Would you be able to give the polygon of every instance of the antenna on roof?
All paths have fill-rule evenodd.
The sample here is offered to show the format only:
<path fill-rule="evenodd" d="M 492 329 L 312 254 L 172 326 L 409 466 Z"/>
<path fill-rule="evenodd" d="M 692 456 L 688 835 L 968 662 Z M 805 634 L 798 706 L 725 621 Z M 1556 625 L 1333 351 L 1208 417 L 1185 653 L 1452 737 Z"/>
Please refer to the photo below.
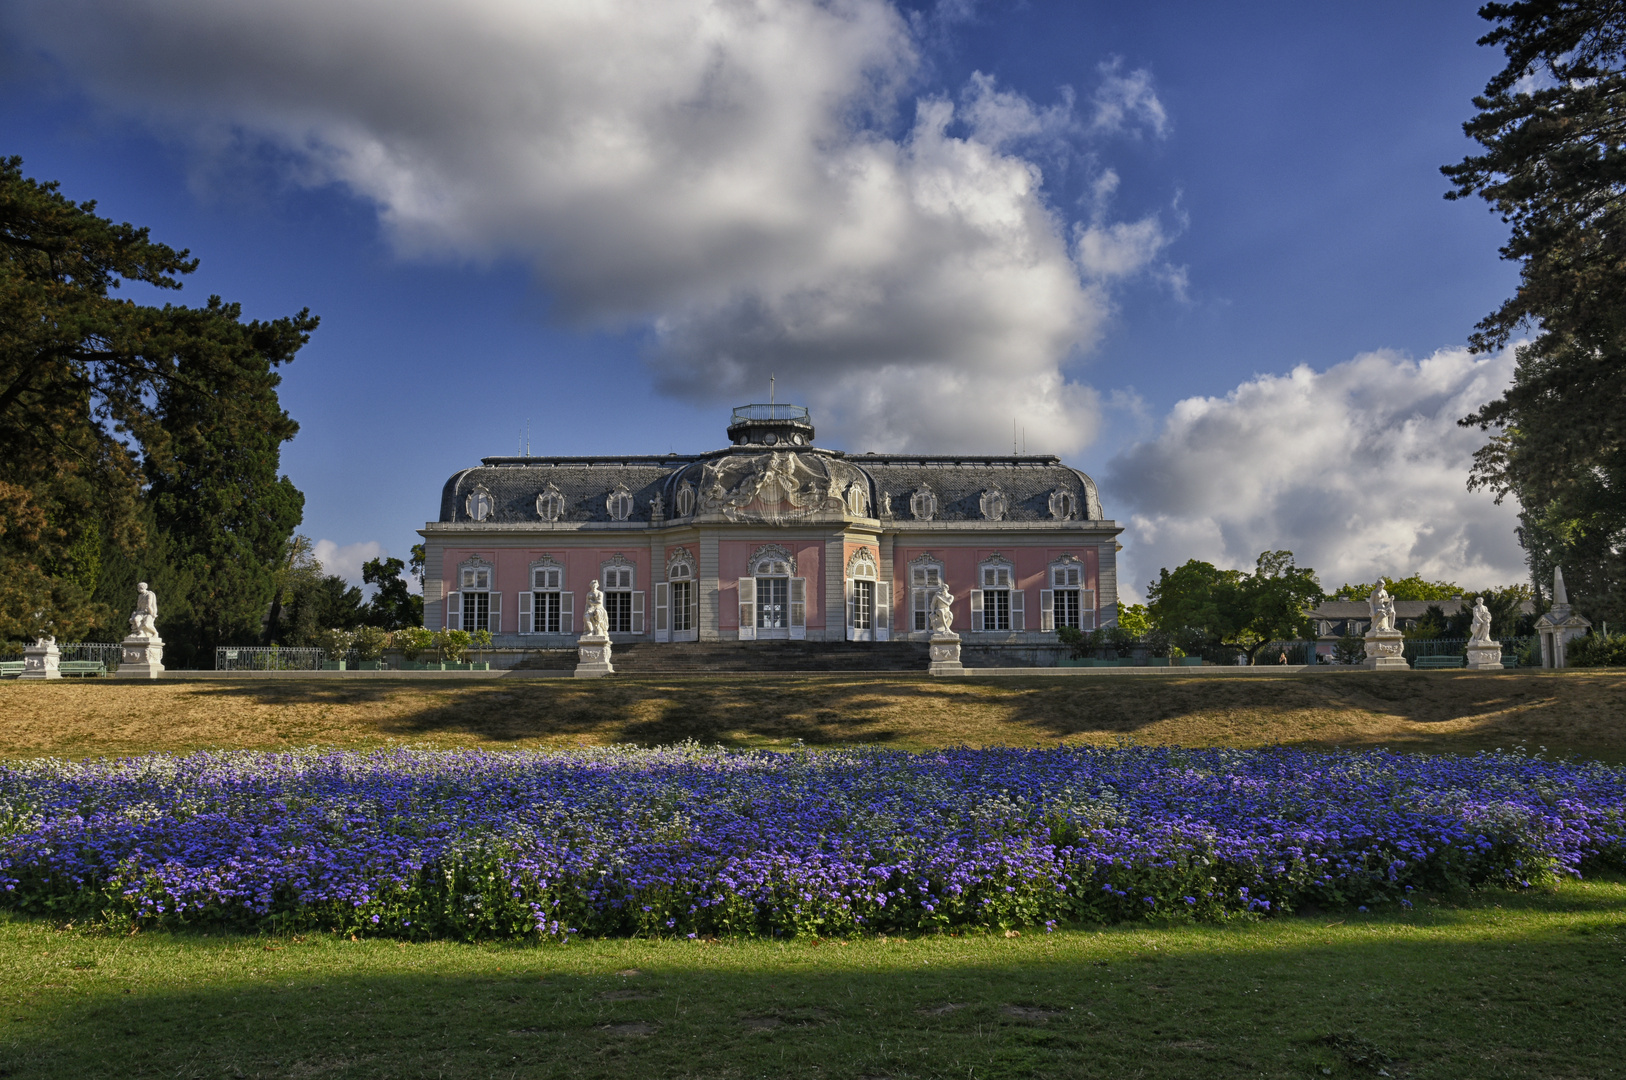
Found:
<path fill-rule="evenodd" d="M 1013 439 L 1013 456 L 1017 455 L 1018 451 L 1018 427 L 1016 419 L 1013 417 L 1012 423 Z"/>
<path fill-rule="evenodd" d="M 771 410 L 776 401 L 775 392 L 775 377 L 772 373 L 770 376 L 770 402 Z"/>
<path fill-rule="evenodd" d="M 524 456 L 528 458 L 531 454 L 530 445 L 530 418 L 527 418 L 525 432 Z"/>

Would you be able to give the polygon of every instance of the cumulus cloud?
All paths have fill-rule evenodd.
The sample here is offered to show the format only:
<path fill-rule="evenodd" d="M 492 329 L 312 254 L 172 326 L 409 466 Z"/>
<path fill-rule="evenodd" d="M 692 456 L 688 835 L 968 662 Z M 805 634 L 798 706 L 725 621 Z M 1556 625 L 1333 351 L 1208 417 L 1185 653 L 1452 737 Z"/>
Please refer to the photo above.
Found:
<path fill-rule="evenodd" d="M 327 539 L 318 539 L 313 546 L 313 554 L 322 567 L 325 574 L 341 576 L 353 585 L 362 586 L 362 568 L 364 563 L 373 559 L 387 557 L 387 549 L 377 541 L 367 541 L 343 545 Z"/>
<path fill-rule="evenodd" d="M 531 261 L 562 318 L 582 324 L 650 326 L 650 365 L 664 390 L 700 401 L 753 395 L 771 372 L 793 375 L 829 434 L 867 448 L 998 448 L 1014 415 L 1024 417 L 1035 445 L 1066 453 L 1086 445 L 1097 428 L 1096 395 L 1062 376 L 1063 364 L 1093 343 L 1111 309 L 1110 288 L 1154 264 L 1167 239 L 1153 219 L 1128 225 L 1093 219 L 1079 235 L 1045 198 L 1041 171 L 1024 146 L 1168 130 L 1150 75 L 1107 63 L 1082 118 L 1069 90 L 1043 108 L 978 73 L 958 100 L 919 93 L 923 31 L 886 0 L 612 0 L 589 4 L 536 3 L 531 0 L 255 0 L 12 0 L 0 18 L 24 46 L 47 54 L 115 109 L 135 112 L 205 145 L 277 146 L 303 183 L 341 183 L 374 203 L 394 243 L 407 255 L 480 259 L 517 254 Z"/>
<path fill-rule="evenodd" d="M 1227 567 L 1251 569 L 1261 550 L 1293 549 L 1300 565 L 1314 566 L 1324 586 L 1415 572 L 1471 587 L 1516 582 L 1527 576 L 1514 531 L 1517 508 L 1465 490 L 1471 454 L 1485 440 L 1481 431 L 1457 427 L 1456 420 L 1498 395 L 1512 379 L 1513 349 L 1490 357 L 1448 348 L 1415 362 L 1385 351 L 1363 354 L 1318 373 L 1303 365 L 1287 375 L 1259 375 L 1222 398 L 1192 398 L 1177 403 L 1155 436 L 1134 445 L 1110 461 L 1102 475 L 1110 512 L 1127 510 L 1123 583 L 1138 596 L 1157 571 L 1196 558 Z"/>

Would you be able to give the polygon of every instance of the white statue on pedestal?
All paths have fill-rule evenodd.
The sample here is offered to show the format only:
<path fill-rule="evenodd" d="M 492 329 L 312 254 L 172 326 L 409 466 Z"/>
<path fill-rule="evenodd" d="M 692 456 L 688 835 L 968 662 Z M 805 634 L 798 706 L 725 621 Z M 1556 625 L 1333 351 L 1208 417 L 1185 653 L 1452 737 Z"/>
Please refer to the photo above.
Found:
<path fill-rule="evenodd" d="M 1490 642 L 1491 620 L 1491 615 L 1484 602 L 1483 595 L 1475 598 L 1475 602 L 1472 612 L 1472 626 L 1470 638 L 1470 644 L 1484 644 Z"/>
<path fill-rule="evenodd" d="M 156 625 L 158 610 L 156 596 L 149 588 L 147 582 L 139 582 L 136 608 L 130 619 L 131 637 L 154 638 L 158 636 Z"/>
<path fill-rule="evenodd" d="M 605 637 L 608 633 L 608 618 L 604 603 L 604 597 L 598 581 L 594 579 L 589 590 L 584 618 L 584 631 L 587 636 L 596 637 Z"/>
<path fill-rule="evenodd" d="M 953 634 L 952 628 L 953 614 L 952 606 L 954 598 L 944 583 L 938 583 L 931 596 L 930 629 L 933 636 L 948 636 Z"/>
<path fill-rule="evenodd" d="M 130 619 L 130 634 L 124 639 L 121 657 L 116 675 L 120 678 L 156 678 L 165 670 L 162 661 L 164 643 L 159 636 L 156 626 L 158 607 L 156 597 L 145 582 L 139 582 L 136 608 Z"/>
<path fill-rule="evenodd" d="M 1371 632 L 1394 631 L 1395 609 L 1393 601 L 1385 589 L 1384 582 L 1380 579 L 1369 599 L 1371 615 Z"/>

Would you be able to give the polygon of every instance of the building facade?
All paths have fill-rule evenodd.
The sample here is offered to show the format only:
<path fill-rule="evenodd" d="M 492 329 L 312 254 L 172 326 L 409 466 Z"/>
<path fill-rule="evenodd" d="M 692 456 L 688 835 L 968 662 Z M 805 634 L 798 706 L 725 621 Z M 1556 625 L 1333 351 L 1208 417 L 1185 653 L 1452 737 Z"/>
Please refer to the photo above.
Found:
<path fill-rule="evenodd" d="M 492 457 L 449 478 L 443 490 L 439 520 L 425 525 L 425 618 L 427 626 L 490 630 L 498 646 L 546 648 L 574 644 L 591 581 L 604 591 L 614 641 L 790 640 L 926 640 L 930 592 L 942 581 L 954 595 L 954 628 L 970 642 L 1024 644 L 1054 642 L 1057 625 L 1087 630 L 1116 623 L 1116 522 L 1105 519 L 1093 480 L 1050 456 L 852 455 L 815 447 L 808 410 L 786 404 L 735 408 L 726 448 L 694 456 Z"/>

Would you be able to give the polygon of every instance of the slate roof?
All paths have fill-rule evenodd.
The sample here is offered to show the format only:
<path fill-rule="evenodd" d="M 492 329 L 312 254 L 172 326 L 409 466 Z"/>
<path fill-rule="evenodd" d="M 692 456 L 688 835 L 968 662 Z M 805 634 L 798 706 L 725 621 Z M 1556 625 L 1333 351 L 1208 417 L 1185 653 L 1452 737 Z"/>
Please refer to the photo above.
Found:
<path fill-rule="evenodd" d="M 762 454 L 764 446 L 739 446 L 700 455 L 589 457 L 487 457 L 479 467 L 456 472 L 443 486 L 439 522 L 470 522 L 465 499 L 480 485 L 492 495 L 496 510 L 487 520 L 496 523 L 538 523 L 537 497 L 552 483 L 565 498 L 564 523 L 611 522 L 606 497 L 621 483 L 634 495 L 633 521 L 649 521 L 651 499 L 659 491 L 669 517 L 673 512 L 679 472 L 713 459 L 735 453 Z M 870 503 L 883 518 L 882 493 L 889 493 L 890 518 L 905 522 L 913 520 L 909 507 L 910 494 L 927 486 L 938 496 L 937 521 L 983 521 L 979 499 L 984 491 L 998 487 L 1010 501 L 1005 521 L 1050 521 L 1049 495 L 1059 489 L 1071 493 L 1086 520 L 1104 520 L 1096 486 L 1088 476 L 1049 456 L 987 456 L 851 455 L 809 447 L 796 452 L 834 457 L 859 470 L 871 480 Z"/>

